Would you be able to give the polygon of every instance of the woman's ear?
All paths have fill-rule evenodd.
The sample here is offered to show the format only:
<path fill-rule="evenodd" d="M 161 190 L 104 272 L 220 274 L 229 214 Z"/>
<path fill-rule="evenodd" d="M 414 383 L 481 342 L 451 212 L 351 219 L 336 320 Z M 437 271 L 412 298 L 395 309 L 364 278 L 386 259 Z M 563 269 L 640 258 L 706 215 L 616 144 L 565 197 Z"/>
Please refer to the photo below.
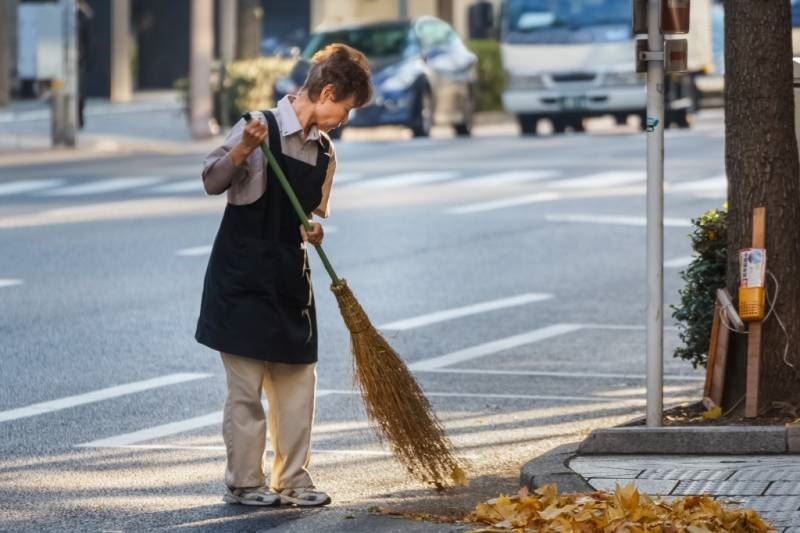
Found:
<path fill-rule="evenodd" d="M 333 84 L 328 84 L 323 87 L 320 93 L 320 99 L 324 102 L 330 101 L 335 102 L 336 101 L 335 94 L 335 89 Z"/>

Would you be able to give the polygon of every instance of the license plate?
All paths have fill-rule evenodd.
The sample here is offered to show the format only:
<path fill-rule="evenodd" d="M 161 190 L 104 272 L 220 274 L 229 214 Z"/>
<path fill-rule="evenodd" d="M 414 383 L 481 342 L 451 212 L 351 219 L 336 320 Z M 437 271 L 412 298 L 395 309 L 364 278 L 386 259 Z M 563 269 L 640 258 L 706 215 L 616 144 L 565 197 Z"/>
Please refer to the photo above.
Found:
<path fill-rule="evenodd" d="M 586 108 L 586 96 L 568 96 L 561 98 L 561 108 L 565 110 L 580 110 Z"/>

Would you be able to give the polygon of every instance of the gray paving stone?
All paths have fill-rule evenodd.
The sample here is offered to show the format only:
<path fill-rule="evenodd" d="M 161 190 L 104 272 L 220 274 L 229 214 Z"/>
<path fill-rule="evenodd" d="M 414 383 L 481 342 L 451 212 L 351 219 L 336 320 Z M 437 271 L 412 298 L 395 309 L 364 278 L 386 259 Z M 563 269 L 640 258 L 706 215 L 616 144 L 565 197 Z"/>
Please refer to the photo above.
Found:
<path fill-rule="evenodd" d="M 726 480 L 737 471 L 728 469 L 716 470 L 704 470 L 681 468 L 675 468 L 673 469 L 665 469 L 645 470 L 639 477 L 639 479 L 651 479 L 670 480 L 689 481 L 694 480 L 721 481 Z"/>
<path fill-rule="evenodd" d="M 785 528 L 800 525 L 800 513 L 789 511 L 775 511 L 773 512 L 762 512 L 758 514 L 770 525 L 775 528 Z"/>
<path fill-rule="evenodd" d="M 614 491 L 617 485 L 624 486 L 631 483 L 635 485 L 640 493 L 652 496 L 655 495 L 669 495 L 678 483 L 676 480 L 643 479 L 609 478 L 595 478 L 587 480 L 595 489 L 610 492 Z"/>
<path fill-rule="evenodd" d="M 770 496 L 796 496 L 800 495 L 800 482 L 794 481 L 774 481 L 768 488 L 765 495 Z"/>
<path fill-rule="evenodd" d="M 580 444 L 579 450 L 580 454 L 723 454 L 781 454 L 787 452 L 787 433 L 784 427 L 669 427 L 657 428 L 647 427 L 620 427 L 596 429 Z"/>
<path fill-rule="evenodd" d="M 764 465 L 761 464 L 757 465 L 740 467 L 730 479 L 744 481 L 775 481 L 800 482 L 800 465 L 790 467 L 783 465 Z"/>
<path fill-rule="evenodd" d="M 769 482 L 753 481 L 681 481 L 672 494 L 679 495 L 697 495 L 708 494 L 716 496 L 755 496 L 763 494 L 767 487 Z"/>

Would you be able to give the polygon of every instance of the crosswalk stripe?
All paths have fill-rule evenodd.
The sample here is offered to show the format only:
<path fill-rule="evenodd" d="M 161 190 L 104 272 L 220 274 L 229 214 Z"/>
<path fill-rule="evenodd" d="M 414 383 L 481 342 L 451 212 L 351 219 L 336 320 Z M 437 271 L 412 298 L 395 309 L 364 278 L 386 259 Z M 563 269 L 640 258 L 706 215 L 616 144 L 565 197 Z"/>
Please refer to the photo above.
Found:
<path fill-rule="evenodd" d="M 424 372 L 450 374 L 464 374 L 514 376 L 557 377 L 575 379 L 620 379 L 643 380 L 647 377 L 643 374 L 604 373 L 598 372 L 571 372 L 549 371 L 532 371 L 515 369 L 511 370 L 479 369 L 451 368 L 440 368 L 438 369 L 422 370 L 418 369 L 417 372 Z M 704 380 L 704 376 L 694 375 L 667 374 L 663 376 L 665 381 L 687 381 L 691 382 Z"/>
<path fill-rule="evenodd" d="M 542 193 L 537 193 L 498 200 L 469 204 L 447 209 L 445 212 L 449 214 L 460 215 L 477 213 L 536 203 L 546 202 L 558 200 L 562 198 L 562 194 L 551 192 L 544 192 Z"/>
<path fill-rule="evenodd" d="M 646 217 L 629 216 L 599 215 L 586 215 L 580 214 L 568 215 L 546 215 L 545 219 L 550 222 L 565 222 L 616 225 L 637 226 L 647 226 L 647 221 Z M 665 227 L 691 227 L 691 221 L 686 219 L 664 218 L 663 222 Z"/>
<path fill-rule="evenodd" d="M 728 181 L 726 175 L 700 180 L 668 183 L 668 192 L 683 192 L 706 191 L 712 190 L 715 191 L 719 190 L 723 191 L 727 189 Z"/>
<path fill-rule="evenodd" d="M 579 330 L 583 327 L 576 324 L 556 324 L 521 334 L 493 341 L 429 359 L 419 361 L 408 366 L 412 371 L 437 369 L 521 346 L 530 344 Z"/>
<path fill-rule="evenodd" d="M 164 177 L 156 177 L 142 176 L 140 177 L 125 177 L 106 179 L 100 179 L 87 183 L 83 183 L 71 186 L 45 191 L 39 194 L 47 196 L 74 196 L 98 194 L 121 191 L 155 184 L 163 181 Z"/>
<path fill-rule="evenodd" d="M 166 194 L 192 192 L 203 193 L 204 191 L 202 181 L 199 177 L 190 179 L 177 181 L 173 181 L 154 187 L 147 189 L 147 192 L 159 194 Z"/>
<path fill-rule="evenodd" d="M 211 374 L 193 373 L 176 373 L 157 378 L 106 388 L 83 394 L 67 397 L 52 401 L 38 403 L 15 409 L 0 412 L 0 422 L 10 421 L 61 410 L 77 406 L 166 386 L 211 377 Z"/>
<path fill-rule="evenodd" d="M 680 257 L 670 260 L 664 262 L 664 268 L 681 268 L 689 265 L 694 260 L 694 256 L 686 256 L 684 257 Z"/>
<path fill-rule="evenodd" d="M 7 287 L 22 285 L 23 281 L 18 279 L 0 279 L 0 288 Z"/>
<path fill-rule="evenodd" d="M 500 299 L 432 313 L 389 323 L 379 326 L 379 329 L 402 331 L 481 313 L 543 301 L 553 298 L 553 294 L 529 293 L 508 298 Z"/>
<path fill-rule="evenodd" d="M 548 179 L 554 178 L 560 176 L 560 172 L 552 170 L 513 170 L 511 171 L 499 172 L 475 177 L 464 180 L 463 184 L 469 186 L 489 186 L 508 185 Z"/>
<path fill-rule="evenodd" d="M 75 446 L 88 448 L 101 447 L 127 446 L 150 440 L 161 438 L 212 425 L 221 424 L 223 416 L 222 410 L 180 421 L 160 425 L 133 432 L 122 434 L 77 445 Z M 321 389 L 316 392 L 316 398 L 324 397 L 332 393 L 329 389 Z"/>
<path fill-rule="evenodd" d="M 646 179 L 646 174 L 639 171 L 612 171 L 608 172 L 603 172 L 581 177 L 555 181 L 552 182 L 548 185 L 555 188 L 575 189 L 608 187 L 623 185 L 647 180 Z"/>
<path fill-rule="evenodd" d="M 212 245 L 207 245 L 205 246 L 201 246 L 183 249 L 176 252 L 176 255 L 181 256 L 185 256 L 189 257 L 194 256 L 200 256 L 209 255 L 212 249 Z"/>
<path fill-rule="evenodd" d="M 407 186 L 420 185 L 450 180 L 457 178 L 459 173 L 451 171 L 422 171 L 418 172 L 410 172 L 399 174 L 390 175 L 379 178 L 355 182 L 347 187 L 351 189 L 373 189 L 394 188 Z"/>
<path fill-rule="evenodd" d="M 56 187 L 62 185 L 66 181 L 59 179 L 40 179 L 38 180 L 14 181 L 12 182 L 0 183 L 0 196 L 7 195 L 21 194 Z"/>

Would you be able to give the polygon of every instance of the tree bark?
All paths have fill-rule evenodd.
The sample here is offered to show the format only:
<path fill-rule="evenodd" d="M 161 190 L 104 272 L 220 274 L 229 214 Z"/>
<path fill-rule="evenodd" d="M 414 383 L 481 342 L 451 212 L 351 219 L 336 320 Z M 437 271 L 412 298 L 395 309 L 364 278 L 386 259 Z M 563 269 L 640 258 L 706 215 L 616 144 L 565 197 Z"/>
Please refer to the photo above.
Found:
<path fill-rule="evenodd" d="M 236 53 L 238 59 L 250 59 L 259 57 L 261 53 L 261 43 L 263 31 L 263 10 L 261 0 L 238 0 L 238 17 L 237 15 L 238 26 Z"/>
<path fill-rule="evenodd" d="M 777 321 L 778 316 L 787 329 L 789 337 L 788 361 L 800 370 L 800 216 L 800 166 L 794 128 L 794 105 L 792 83 L 791 18 L 790 0 L 726 0 L 725 8 L 726 85 L 725 89 L 726 167 L 729 184 L 728 287 L 732 294 L 737 294 L 739 282 L 738 250 L 751 246 L 753 208 L 764 206 L 767 212 L 767 267 L 774 275 L 780 287 L 774 314 L 764 322 L 760 384 L 760 409 L 768 407 L 772 401 L 792 399 L 800 388 L 799 375 L 783 361 L 787 339 Z M 726 405 L 736 401 L 743 391 L 731 391 L 735 378 L 726 388 Z M 773 298 L 777 289 L 768 275 L 767 293 Z M 741 343 L 734 353 L 741 358 Z M 740 359 L 735 368 L 743 368 Z"/>

